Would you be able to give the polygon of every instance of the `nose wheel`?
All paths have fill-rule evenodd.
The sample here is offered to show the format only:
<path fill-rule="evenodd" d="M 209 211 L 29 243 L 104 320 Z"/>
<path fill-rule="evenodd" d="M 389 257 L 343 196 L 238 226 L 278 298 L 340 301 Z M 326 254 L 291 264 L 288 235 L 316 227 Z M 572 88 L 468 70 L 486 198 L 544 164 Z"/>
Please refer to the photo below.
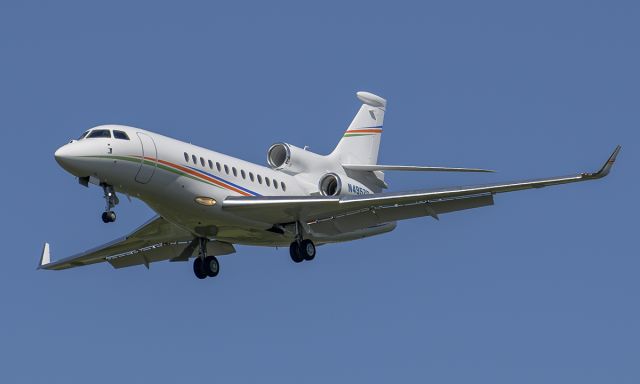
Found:
<path fill-rule="evenodd" d="M 105 210 L 102 214 L 101 218 L 104 223 L 108 223 L 115 222 L 116 218 L 116 213 L 112 209 L 120 202 L 116 194 L 114 187 L 110 185 L 106 184 L 102 184 L 106 206 Z"/>
<path fill-rule="evenodd" d="M 106 211 L 102 213 L 102 221 L 105 223 L 115 222 L 116 218 L 116 213 L 112 211 Z"/>

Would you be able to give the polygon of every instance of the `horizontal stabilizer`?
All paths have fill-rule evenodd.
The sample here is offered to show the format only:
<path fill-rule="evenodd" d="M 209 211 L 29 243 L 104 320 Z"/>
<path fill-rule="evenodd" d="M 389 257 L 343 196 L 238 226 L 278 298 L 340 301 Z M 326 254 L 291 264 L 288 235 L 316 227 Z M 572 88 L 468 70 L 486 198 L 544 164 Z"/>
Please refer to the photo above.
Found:
<path fill-rule="evenodd" d="M 343 169 L 358 171 L 415 171 L 438 172 L 496 172 L 492 170 L 474 168 L 463 168 L 441 167 L 419 166 L 393 165 L 378 165 L 374 164 L 370 165 L 358 164 L 343 164 Z"/>

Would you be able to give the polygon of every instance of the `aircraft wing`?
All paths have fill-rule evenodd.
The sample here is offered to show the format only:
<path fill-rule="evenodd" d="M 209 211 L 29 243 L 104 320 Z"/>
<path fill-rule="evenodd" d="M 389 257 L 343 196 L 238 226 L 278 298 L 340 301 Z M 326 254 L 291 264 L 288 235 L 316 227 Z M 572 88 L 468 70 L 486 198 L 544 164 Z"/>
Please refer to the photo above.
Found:
<path fill-rule="evenodd" d="M 489 205 L 493 203 L 494 194 L 599 179 L 608 175 L 621 148 L 618 145 L 600 170 L 594 173 L 582 173 L 574 175 L 505 183 L 422 190 L 409 192 L 381 193 L 362 195 L 329 196 L 269 197 L 229 197 L 223 201 L 222 207 L 226 210 L 242 216 L 267 223 L 280 224 L 299 221 L 311 224 L 343 219 L 350 216 L 357 217 L 376 216 L 378 222 L 401 220 L 421 216 L 430 216 L 437 218 L 439 213 L 443 213 Z"/>
<path fill-rule="evenodd" d="M 128 235 L 81 253 L 55 261 L 51 261 L 50 248 L 49 244 L 45 243 L 38 269 L 59 270 L 92 264 L 107 261 L 115 268 L 119 268 L 143 264 L 148 267 L 150 263 L 163 260 L 186 261 L 197 251 L 197 241 L 192 234 L 168 222 L 160 216 L 156 216 L 132 232 Z M 210 241 L 207 245 L 207 254 L 212 255 L 221 255 L 235 252 L 233 245 L 228 243 L 217 241 Z"/>

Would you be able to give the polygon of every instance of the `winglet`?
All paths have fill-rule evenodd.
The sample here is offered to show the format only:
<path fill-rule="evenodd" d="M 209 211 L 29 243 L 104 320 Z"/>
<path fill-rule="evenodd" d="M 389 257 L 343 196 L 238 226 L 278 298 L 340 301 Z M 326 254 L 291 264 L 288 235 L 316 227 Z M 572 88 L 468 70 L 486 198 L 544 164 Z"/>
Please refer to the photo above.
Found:
<path fill-rule="evenodd" d="M 43 247 L 43 250 L 41 255 L 40 262 L 37 269 L 41 269 L 47 265 L 51 262 L 50 255 L 50 247 L 49 243 L 45 243 Z"/>
<path fill-rule="evenodd" d="M 584 173 L 583 176 L 591 178 L 600 178 L 604 177 L 608 175 L 615 162 L 616 158 L 621 150 L 621 146 L 619 144 L 614 150 L 608 159 L 599 171 L 595 173 Z"/>

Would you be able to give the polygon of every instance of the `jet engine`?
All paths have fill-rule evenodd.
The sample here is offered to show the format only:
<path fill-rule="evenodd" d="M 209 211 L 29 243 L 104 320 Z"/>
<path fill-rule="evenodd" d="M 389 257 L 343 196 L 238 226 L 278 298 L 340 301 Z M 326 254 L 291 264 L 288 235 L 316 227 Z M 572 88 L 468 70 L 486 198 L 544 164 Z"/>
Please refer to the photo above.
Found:
<path fill-rule="evenodd" d="M 296 174 L 301 172 L 310 171 L 316 167 L 326 163 L 326 157 L 286 143 L 275 143 L 268 149 L 267 158 L 268 163 L 272 169 L 280 170 L 289 174 Z"/>
<path fill-rule="evenodd" d="M 358 181 L 344 175 L 340 175 L 331 172 L 323 175 L 320 179 L 318 185 L 319 192 L 324 196 L 353 195 L 362 195 L 374 193 L 374 192 Z"/>
<path fill-rule="evenodd" d="M 333 173 L 327 173 L 320 179 L 319 184 L 319 189 L 321 194 L 325 196 L 336 196 L 341 194 L 342 190 L 342 182 L 340 178 L 337 174 Z"/>

